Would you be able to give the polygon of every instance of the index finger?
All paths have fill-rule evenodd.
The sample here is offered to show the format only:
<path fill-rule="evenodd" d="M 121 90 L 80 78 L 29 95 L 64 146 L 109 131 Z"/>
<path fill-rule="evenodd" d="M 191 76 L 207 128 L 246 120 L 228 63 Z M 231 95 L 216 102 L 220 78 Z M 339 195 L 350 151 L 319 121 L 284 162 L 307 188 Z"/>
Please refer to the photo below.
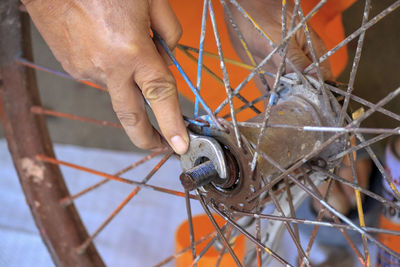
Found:
<path fill-rule="evenodd" d="M 140 88 L 144 97 L 148 100 L 154 113 L 162 133 L 175 152 L 179 154 L 185 153 L 188 147 L 189 140 L 179 104 L 176 83 L 174 78 L 161 56 L 158 52 L 151 38 L 147 35 L 143 40 L 145 43 L 140 46 L 140 51 L 135 61 L 135 66 L 133 74 L 134 80 Z"/>

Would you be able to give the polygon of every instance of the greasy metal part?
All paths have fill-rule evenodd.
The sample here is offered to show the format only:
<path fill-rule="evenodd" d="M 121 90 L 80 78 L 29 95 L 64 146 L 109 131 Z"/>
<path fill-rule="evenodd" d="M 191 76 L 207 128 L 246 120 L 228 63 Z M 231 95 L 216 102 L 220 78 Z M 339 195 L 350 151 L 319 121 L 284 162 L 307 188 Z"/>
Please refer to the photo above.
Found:
<path fill-rule="evenodd" d="M 185 172 L 200 164 L 207 160 L 212 162 L 218 174 L 221 179 L 226 179 L 228 175 L 227 172 L 227 167 L 225 163 L 225 156 L 220 144 L 210 137 L 197 135 L 193 133 L 189 133 L 190 141 L 188 150 L 185 154 L 181 156 L 181 166 L 184 172 Z"/>
<path fill-rule="evenodd" d="M 282 93 L 278 102 L 271 110 L 271 115 L 269 121 L 270 124 L 279 124 L 301 126 L 336 126 L 340 107 L 332 95 L 330 108 L 326 108 L 321 95 L 312 91 L 301 85 L 295 85 L 287 89 L 286 93 Z M 269 128 L 265 133 L 261 142 L 260 150 L 269 156 L 282 167 L 286 168 L 302 158 L 318 147 L 326 140 L 334 134 L 329 132 L 313 132 L 301 131 L 294 129 L 287 129 Z M 342 138 L 330 145 L 319 154 L 319 158 L 327 163 L 329 168 L 336 166 L 341 161 L 329 161 L 328 159 L 344 149 L 346 139 Z M 252 127 L 240 127 L 241 132 L 254 147 L 261 129 Z M 266 177 L 277 170 L 261 158 L 260 158 L 258 163 L 263 168 L 262 172 Z M 253 122 L 262 123 L 265 115 L 263 113 L 249 120 L 249 122 Z M 318 82 L 311 77 L 307 77 L 317 89 L 319 86 Z M 329 111 L 331 108 L 334 112 L 334 115 Z"/>
<path fill-rule="evenodd" d="M 255 171 L 251 177 L 250 165 L 261 128 L 247 127 L 240 127 L 241 137 L 244 145 L 242 149 L 237 148 L 231 125 L 228 121 L 220 120 L 228 131 L 220 131 L 213 128 L 212 124 L 208 127 L 189 125 L 190 129 L 198 134 L 210 136 L 216 139 L 222 146 L 225 151 L 226 166 L 232 166 L 231 159 L 233 158 L 238 171 L 235 175 L 236 183 L 228 190 L 220 188 L 212 182 L 204 187 L 203 195 L 205 200 L 210 204 L 215 203 L 219 208 L 229 212 L 247 210 L 251 212 L 257 206 L 259 199 L 249 202 L 246 196 L 251 196 L 256 190 L 270 181 L 280 173 L 276 167 L 261 156 L 258 157 Z M 296 85 L 286 89 L 277 102 L 271 109 L 269 123 L 274 124 L 305 126 L 336 126 L 337 119 L 340 109 L 339 105 L 332 96 L 328 94 L 331 99 L 330 108 L 325 106 L 322 96 L 300 85 Z M 318 131 L 304 131 L 292 128 L 268 128 L 261 140 L 260 151 L 268 156 L 278 165 L 285 168 L 304 158 L 308 154 L 316 149 L 326 140 L 331 137 L 333 133 Z M 318 154 L 318 156 L 306 163 L 324 168 L 331 168 L 341 161 L 330 161 L 328 159 L 346 146 L 343 138 L 332 144 Z M 278 221 L 268 221 L 268 235 L 262 236 L 262 243 L 275 250 L 283 234 L 285 225 Z M 292 185 L 291 191 L 293 208 L 296 209 L 308 194 L 298 186 Z M 286 215 L 291 210 L 287 200 L 287 191 L 275 195 L 282 210 Z M 325 175 L 315 171 L 310 177 L 316 185 L 322 182 Z M 265 114 L 261 114 L 249 121 L 258 123 L 263 121 Z M 263 263 L 268 265 L 272 259 L 270 255 L 264 254 Z M 281 183 L 276 185 L 272 190 L 278 192 L 285 184 Z M 254 258 L 256 251 L 250 251 L 248 259 Z M 310 78 L 311 84 L 318 88 L 318 82 Z M 281 215 L 276 208 L 272 214 Z M 232 180 L 232 172 L 227 172 L 230 174 L 228 180 Z M 227 150 L 231 156 L 229 158 Z"/>
<path fill-rule="evenodd" d="M 180 175 L 180 180 L 186 192 L 187 191 L 191 191 L 198 188 L 203 186 L 218 178 L 218 173 L 215 168 L 212 162 L 211 161 L 207 161 L 203 163 L 200 163 L 202 164 L 196 166 L 191 169 L 184 172 Z"/>
<path fill-rule="evenodd" d="M 36 154 L 44 154 L 54 158 L 54 154 L 44 118 L 29 111 L 32 106 L 41 106 L 34 71 L 21 66 L 16 61 L 19 56 L 32 60 L 29 17 L 26 13 L 22 14 L 19 11 L 20 1 L 16 0 L 0 1 L 0 51 L 0 98 L 2 109 L 1 120 L 15 167 L 17 171 L 24 194 L 42 238 L 48 249 L 56 266 L 105 266 L 94 246 L 90 245 L 83 255 L 78 255 L 75 250 L 88 236 L 88 235 L 73 204 L 66 207 L 59 204 L 59 200 L 70 195 L 57 165 L 43 163 L 35 160 Z"/>
<path fill-rule="evenodd" d="M 221 187 L 217 183 L 212 182 L 202 187 L 205 199 L 208 203 L 212 201 L 217 204 L 219 208 L 228 211 L 233 209 L 251 211 L 256 207 L 258 200 L 248 201 L 251 195 L 263 185 L 261 176 L 269 179 L 279 174 L 278 169 L 261 155 L 257 159 L 257 164 L 253 174 L 251 170 L 251 164 L 261 127 L 245 126 L 239 126 L 242 146 L 238 148 L 233 128 L 230 122 L 220 119 L 220 123 L 227 129 L 223 131 L 213 127 L 212 123 L 208 126 L 202 126 L 190 124 L 189 129 L 198 135 L 205 135 L 213 138 L 220 143 L 225 153 L 224 164 L 229 169 L 227 180 L 231 182 L 230 186 Z M 330 106 L 327 107 L 322 95 L 301 85 L 293 85 L 280 93 L 279 101 L 271 108 L 269 123 L 300 126 L 336 126 L 337 117 L 341 108 L 333 96 L 328 94 L 331 100 Z M 293 128 L 268 128 L 261 140 L 260 151 L 265 154 L 281 167 L 286 168 L 297 162 L 316 149 L 334 133 L 318 131 L 303 131 Z M 341 161 L 328 161 L 330 157 L 344 148 L 346 141 L 342 138 L 331 144 L 319 154 L 317 158 L 313 159 L 310 163 L 330 168 L 336 165 Z M 249 122 L 261 123 L 264 119 L 265 114 L 263 113 L 253 118 Z M 312 85 L 318 88 L 319 84 L 315 79 L 308 77 Z"/>
<path fill-rule="evenodd" d="M 249 210 L 253 209 L 257 202 L 248 203 L 246 199 L 252 195 L 255 191 L 261 187 L 260 180 L 247 179 L 250 175 L 250 165 L 248 164 L 251 160 L 253 154 L 251 146 L 243 136 L 239 137 L 242 139 L 241 147 L 238 147 L 234 131 L 230 123 L 226 120 L 220 119 L 220 123 L 227 129 L 224 132 L 212 127 L 203 127 L 195 125 L 189 125 L 190 130 L 198 134 L 207 134 L 219 142 L 225 154 L 225 164 L 229 171 L 228 172 L 227 180 L 229 184 L 222 186 L 215 182 L 203 186 L 202 194 L 203 194 L 207 203 L 213 201 L 217 204 L 219 208 L 228 211 L 232 209 L 243 210 Z"/>

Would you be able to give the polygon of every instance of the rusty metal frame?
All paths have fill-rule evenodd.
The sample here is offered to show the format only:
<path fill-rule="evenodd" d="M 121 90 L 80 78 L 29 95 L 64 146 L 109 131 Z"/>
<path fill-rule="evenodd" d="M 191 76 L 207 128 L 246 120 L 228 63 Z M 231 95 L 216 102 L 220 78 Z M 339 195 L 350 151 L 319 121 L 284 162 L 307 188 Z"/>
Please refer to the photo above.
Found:
<path fill-rule="evenodd" d="M 28 15 L 19 11 L 20 1 L 16 0 L 5 0 L 0 2 L 0 112 L 0 116 L 10 151 L 27 201 L 37 226 L 56 266 L 105 266 L 95 247 L 91 245 L 83 254 L 78 255 L 75 248 L 82 244 L 88 236 L 87 232 L 74 205 L 64 206 L 60 204 L 60 200 L 66 197 L 69 193 L 60 170 L 58 166 L 34 160 L 37 154 L 44 154 L 54 158 L 52 144 L 43 115 L 32 114 L 30 110 L 32 106 L 40 106 L 40 99 L 34 71 L 17 64 L 17 59 L 22 56 L 32 61 L 30 33 L 30 23 Z"/>

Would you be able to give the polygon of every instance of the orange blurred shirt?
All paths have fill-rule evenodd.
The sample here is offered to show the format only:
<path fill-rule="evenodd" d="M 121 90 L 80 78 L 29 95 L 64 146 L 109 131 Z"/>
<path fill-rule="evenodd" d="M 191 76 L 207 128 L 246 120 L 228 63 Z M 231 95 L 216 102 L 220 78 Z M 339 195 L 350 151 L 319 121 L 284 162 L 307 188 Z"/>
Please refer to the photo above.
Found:
<path fill-rule="evenodd" d="M 345 36 L 342 20 L 342 12 L 354 3 L 356 0 L 330 0 L 310 19 L 309 24 L 323 40 L 328 51 L 343 40 Z M 197 48 L 199 45 L 203 1 L 172 0 L 170 3 L 182 25 L 184 34 L 179 43 Z M 226 94 L 224 86 L 213 78 L 203 70 L 202 75 L 201 94 L 212 110 L 216 109 L 225 98 Z M 240 61 L 233 48 L 230 43 L 223 17 L 223 7 L 215 1 L 214 8 L 221 40 L 224 57 Z M 347 48 L 343 47 L 330 57 L 329 60 L 333 74 L 336 78 L 342 72 L 347 63 Z M 179 63 L 180 63 L 194 85 L 196 85 L 197 63 L 189 58 L 181 51 L 177 50 L 176 56 Z M 227 63 L 227 69 L 232 88 L 234 88 L 249 74 L 249 70 Z M 171 69 L 177 79 L 177 85 L 180 93 L 190 100 L 194 101 L 194 95 L 175 67 L 172 66 Z M 214 39 L 212 26 L 209 18 L 207 24 L 205 42 L 205 51 L 211 52 L 217 55 L 217 50 Z M 247 100 L 253 100 L 261 95 L 253 82 L 251 82 L 240 92 Z M 204 66 L 206 66 L 221 78 L 222 76 L 218 59 L 212 58 L 204 55 L 203 60 Z M 305 15 L 321 0 L 303 0 L 301 5 Z M 245 120 L 255 115 L 253 111 L 246 109 L 238 114 L 238 120 Z M 234 102 L 235 108 L 239 107 L 244 104 L 235 98 Z M 228 107 L 225 107 L 220 115 L 225 115 L 228 111 Z M 263 109 L 263 103 L 259 102 L 256 106 L 261 110 Z M 197 58 L 197 54 L 191 53 Z"/>

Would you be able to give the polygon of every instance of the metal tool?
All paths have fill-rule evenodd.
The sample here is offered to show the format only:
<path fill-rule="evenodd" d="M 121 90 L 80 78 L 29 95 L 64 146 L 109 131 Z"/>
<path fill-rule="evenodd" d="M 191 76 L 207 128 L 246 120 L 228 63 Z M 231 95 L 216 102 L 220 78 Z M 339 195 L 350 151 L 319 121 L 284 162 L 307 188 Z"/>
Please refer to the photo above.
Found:
<path fill-rule="evenodd" d="M 190 142 L 188 151 L 185 154 L 181 156 L 181 166 L 184 172 L 186 172 L 203 163 L 207 161 L 210 161 L 214 167 L 220 179 L 226 179 L 228 176 L 228 172 L 225 160 L 224 152 L 222 148 L 218 142 L 214 139 L 206 136 L 202 136 L 189 132 Z"/>

